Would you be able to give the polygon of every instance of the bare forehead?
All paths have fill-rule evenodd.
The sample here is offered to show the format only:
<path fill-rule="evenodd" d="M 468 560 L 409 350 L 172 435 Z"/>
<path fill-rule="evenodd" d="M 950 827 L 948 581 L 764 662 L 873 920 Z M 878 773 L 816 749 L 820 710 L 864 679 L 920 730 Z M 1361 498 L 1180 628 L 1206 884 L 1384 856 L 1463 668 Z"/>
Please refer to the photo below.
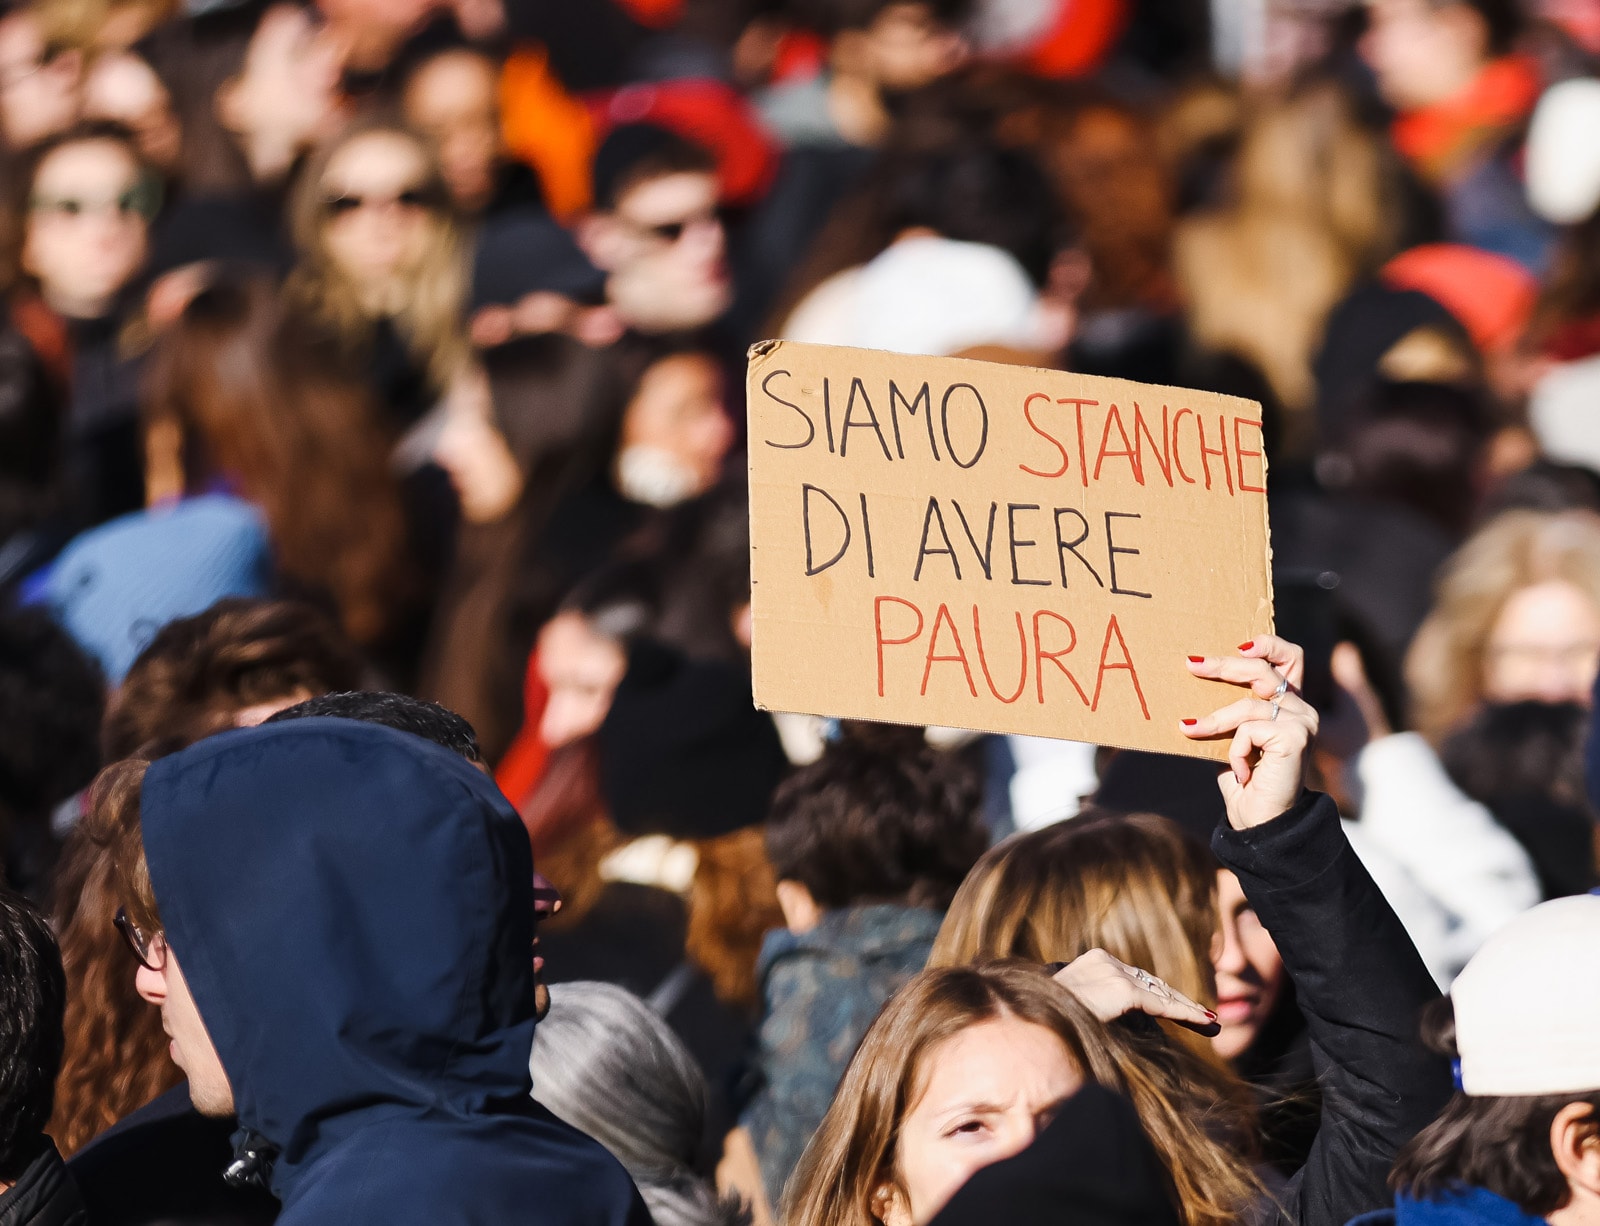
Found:
<path fill-rule="evenodd" d="M 492 102 L 496 83 L 496 72 L 491 62 L 475 52 L 462 50 L 444 52 L 434 57 L 419 68 L 407 87 L 407 100 L 411 105 L 429 109 L 464 109 L 468 106 Z"/>
<path fill-rule="evenodd" d="M 390 178 L 415 177 L 426 168 L 426 158 L 415 139 L 403 132 L 377 131 L 357 135 L 332 155 L 324 172 L 324 181 L 342 184 L 353 181 L 364 184 L 369 180 L 382 180 L 385 186 Z"/>
<path fill-rule="evenodd" d="M 707 171 L 684 171 L 671 173 L 647 180 L 629 188 L 618 202 L 618 212 L 646 225 L 666 221 L 679 220 L 692 213 L 713 208 L 717 202 L 718 186 L 715 175 Z"/>
<path fill-rule="evenodd" d="M 71 141 L 52 150 L 40 162 L 34 178 L 34 188 L 57 189 L 70 186 L 101 186 L 113 181 L 119 185 L 137 174 L 139 164 L 132 152 L 120 141 L 108 138 Z"/>

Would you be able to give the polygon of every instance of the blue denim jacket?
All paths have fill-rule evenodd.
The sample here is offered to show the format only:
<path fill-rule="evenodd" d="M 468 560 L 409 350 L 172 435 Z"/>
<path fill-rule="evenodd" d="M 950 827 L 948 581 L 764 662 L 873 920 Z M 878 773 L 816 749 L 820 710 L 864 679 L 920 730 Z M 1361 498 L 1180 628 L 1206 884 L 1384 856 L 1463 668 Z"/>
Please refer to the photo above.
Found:
<path fill-rule="evenodd" d="M 831 1103 L 841 1076 L 861 1039 L 887 999 L 926 963 L 943 916 L 934 910 L 894 905 L 868 905 L 827 912 L 813 930 L 799 935 L 782 929 L 768 934 L 758 966 L 763 1006 L 756 1059 L 760 1085 L 741 1118 L 756 1150 L 770 1204 L 779 1207 L 783 1187 Z"/>

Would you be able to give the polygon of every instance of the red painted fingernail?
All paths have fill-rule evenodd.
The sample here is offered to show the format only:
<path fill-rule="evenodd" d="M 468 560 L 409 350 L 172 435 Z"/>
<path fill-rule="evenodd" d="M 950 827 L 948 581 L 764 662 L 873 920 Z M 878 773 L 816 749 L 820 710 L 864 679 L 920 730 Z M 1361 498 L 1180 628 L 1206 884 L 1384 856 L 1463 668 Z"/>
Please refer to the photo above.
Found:
<path fill-rule="evenodd" d="M 1184 726 L 1189 727 L 1195 726 L 1199 720 L 1186 718 L 1181 721 Z"/>
<path fill-rule="evenodd" d="M 1209 1010 L 1205 1010 L 1205 1014 L 1210 1021 L 1214 1022 L 1218 1019 L 1218 1015 L 1214 1012 Z"/>
<path fill-rule="evenodd" d="M 1253 639 L 1239 645 L 1238 650 L 1243 651 L 1247 651 L 1251 649 L 1255 643 Z"/>
<path fill-rule="evenodd" d="M 1204 662 L 1205 658 L 1204 656 L 1189 655 L 1187 658 L 1189 662 L 1198 664 Z"/>

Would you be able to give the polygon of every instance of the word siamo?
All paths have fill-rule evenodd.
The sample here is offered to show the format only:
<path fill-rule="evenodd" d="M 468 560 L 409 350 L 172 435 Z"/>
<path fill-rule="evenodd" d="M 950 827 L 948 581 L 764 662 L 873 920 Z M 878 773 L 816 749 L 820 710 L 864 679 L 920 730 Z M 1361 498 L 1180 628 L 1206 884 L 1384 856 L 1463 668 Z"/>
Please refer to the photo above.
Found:
<path fill-rule="evenodd" d="M 1084 397 L 1059 397 L 1036 391 L 1024 397 L 1018 407 L 1035 447 L 1015 468 L 1028 476 L 1053 480 L 1075 474 L 1085 488 L 1108 477 L 1130 477 L 1136 485 L 1197 486 L 1236 494 L 1266 493 L 1256 478 L 1264 474 L 1259 418 L 1162 404 L 1159 414 L 1131 401 L 1128 408 Z M 990 406 L 976 385 L 958 381 L 937 392 L 929 381 L 903 386 L 889 378 L 884 389 L 869 389 L 863 378 L 821 379 L 819 413 L 792 389 L 792 372 L 780 369 L 766 374 L 759 387 L 768 400 L 793 412 L 796 429 L 764 443 L 779 450 L 823 449 L 843 460 L 855 455 L 891 462 L 926 459 L 970 470 L 983 459 L 995 437 Z"/>
<path fill-rule="evenodd" d="M 1108 616 L 1102 637 L 1090 692 L 1063 660 L 1077 649 L 1080 637 L 1071 619 L 1051 609 L 1036 609 L 1027 623 L 1021 611 L 1012 610 L 1018 657 L 1015 686 L 1010 686 L 1010 668 L 1002 673 L 1002 685 L 995 682 L 1001 656 L 1010 654 L 1009 644 L 995 652 L 996 639 L 1010 640 L 1010 628 L 1002 617 L 998 633 L 992 623 L 987 644 L 980 607 L 973 603 L 970 614 L 971 634 L 967 639 L 947 604 L 939 602 L 930 619 L 920 604 L 897 596 L 877 595 L 873 600 L 873 619 L 877 661 L 877 697 L 887 698 L 886 649 L 915 646 L 927 631 L 918 696 L 926 696 L 935 665 L 960 665 L 961 679 L 972 698 L 979 698 L 978 674 L 992 697 L 1006 706 L 1018 702 L 1029 690 L 1038 706 L 1046 703 L 1046 678 L 1060 674 L 1082 705 L 1095 713 L 1101 708 L 1108 674 L 1125 673 L 1145 721 L 1151 717 L 1128 645 L 1115 615 Z M 967 609 L 959 608 L 964 625 Z"/>

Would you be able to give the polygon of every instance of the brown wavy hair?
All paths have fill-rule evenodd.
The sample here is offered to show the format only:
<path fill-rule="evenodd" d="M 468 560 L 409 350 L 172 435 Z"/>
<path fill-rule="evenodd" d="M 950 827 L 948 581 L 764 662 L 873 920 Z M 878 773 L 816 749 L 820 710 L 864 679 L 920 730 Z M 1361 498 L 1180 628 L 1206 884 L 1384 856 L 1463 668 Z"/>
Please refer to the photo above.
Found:
<path fill-rule="evenodd" d="M 71 1155 L 104 1129 L 182 1080 L 182 1074 L 171 1062 L 159 1012 L 139 996 L 134 986 L 136 962 L 111 921 L 119 905 L 125 906 L 134 922 L 149 932 L 160 927 L 138 837 L 139 794 L 149 761 L 132 758 L 105 768 L 92 786 L 86 817 L 69 838 L 57 871 L 52 919 L 57 931 L 67 980 L 64 1057 L 57 1080 L 54 1110 L 47 1131 L 64 1155 Z"/>
<path fill-rule="evenodd" d="M 762 828 L 751 827 L 696 842 L 698 860 L 688 899 L 687 954 L 710 978 L 715 994 L 723 1003 L 753 1011 L 758 1003 L 757 961 L 766 932 L 784 926 L 776 891 L 776 876 L 766 853 Z"/>
<path fill-rule="evenodd" d="M 1169 1045 L 1135 1046 L 1120 1028 L 1103 1026 L 1087 1008 L 1036 965 L 993 963 L 981 966 L 934 968 L 917 975 L 887 1004 L 862 1041 L 844 1075 L 831 1107 L 801 1160 L 786 1193 L 785 1226 L 878 1226 L 871 1207 L 875 1189 L 896 1180 L 899 1126 L 924 1091 L 928 1065 L 941 1044 L 970 1027 L 1010 1016 L 1045 1028 L 1060 1038 L 1083 1078 L 1126 1094 L 1169 1175 L 1184 1226 L 1234 1226 L 1261 1192 L 1247 1165 L 1207 1131 L 1213 1105 L 1190 1087 L 1170 1058 Z"/>
<path fill-rule="evenodd" d="M 161 628 L 131 666 L 112 701 L 102 726 L 104 761 L 117 761 L 162 738 L 187 744 L 230 726 L 237 711 L 278 700 L 360 689 L 363 669 L 361 660 L 324 613 L 297 601 L 230 597 L 193 616 L 176 619 Z"/>
<path fill-rule="evenodd" d="M 379 639 L 409 599 L 410 583 L 405 557 L 406 531 L 398 486 L 386 462 L 387 446 L 366 388 L 343 375 L 303 333 L 269 281 L 243 280 L 220 284 L 200 293 L 157 346 L 147 374 L 144 411 L 152 497 L 201 490 L 224 480 L 263 510 L 279 568 L 287 578 L 331 596 L 346 632 L 360 644 Z"/>
<path fill-rule="evenodd" d="M 416 363 L 428 373 L 435 391 L 443 392 L 462 368 L 470 353 L 462 323 L 468 288 L 466 246 L 458 221 L 448 207 L 448 190 L 429 142 L 401 122 L 381 114 L 359 118 L 317 149 L 300 176 L 288 207 L 292 232 L 302 260 L 286 286 L 292 300 L 334 331 L 352 353 L 364 351 L 377 320 L 363 303 L 362 287 L 352 283 L 334 263 L 323 236 L 330 213 L 321 180 L 334 156 L 351 143 L 373 134 L 397 135 L 413 144 L 427 168 L 423 190 L 440 204 L 430 214 L 429 242 L 419 267 L 411 272 L 403 304 L 393 318 Z"/>

